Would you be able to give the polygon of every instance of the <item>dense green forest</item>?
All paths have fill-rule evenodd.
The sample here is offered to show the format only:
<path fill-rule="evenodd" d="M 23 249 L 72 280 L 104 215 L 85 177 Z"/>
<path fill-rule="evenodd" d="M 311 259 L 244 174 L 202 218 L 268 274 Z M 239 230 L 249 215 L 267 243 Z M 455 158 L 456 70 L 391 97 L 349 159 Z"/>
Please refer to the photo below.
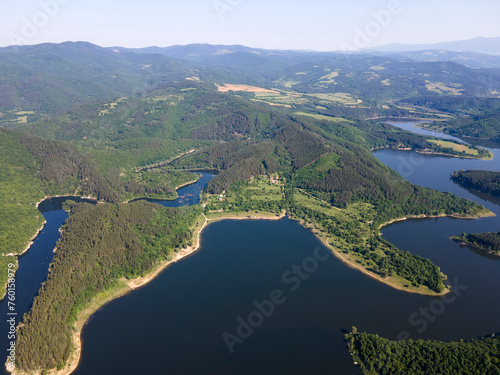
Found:
<path fill-rule="evenodd" d="M 489 233 L 466 234 L 464 233 L 460 236 L 453 236 L 452 239 L 458 242 L 489 252 L 500 255 L 500 232 L 496 233 Z"/>
<path fill-rule="evenodd" d="M 376 148 L 412 149 L 421 152 L 440 152 L 455 156 L 459 153 L 424 137 L 366 119 L 384 117 L 412 117 L 447 118 L 463 114 L 474 116 L 475 136 L 485 135 L 493 139 L 499 102 L 491 98 L 471 99 L 472 95 L 487 95 L 500 89 L 500 78 L 482 69 L 470 69 L 454 63 L 418 63 L 371 56 L 329 54 L 247 51 L 237 54 L 186 54 L 187 62 L 156 54 L 139 54 L 121 48 L 120 53 L 83 42 L 0 49 L 0 125 L 0 191 L 0 245 L 3 254 L 20 252 L 44 221 L 35 203 L 50 195 L 94 196 L 101 204 L 67 203 L 70 212 L 47 279 L 19 329 L 16 363 L 21 370 L 62 368 L 72 349 L 71 336 L 76 316 L 94 298 L 118 285 L 120 279 L 144 275 L 179 249 L 192 243 L 192 227 L 203 211 L 208 215 L 222 212 L 245 213 L 264 211 L 278 214 L 284 211 L 314 229 L 318 236 L 374 274 L 420 293 L 442 292 L 444 275 L 430 260 L 401 251 L 380 237 L 379 226 L 400 217 L 448 215 L 474 217 L 490 213 L 484 207 L 456 196 L 412 185 L 377 160 L 370 152 Z M 205 207 L 170 209 L 145 202 L 121 203 L 137 197 L 176 198 L 175 187 L 196 179 L 190 171 L 210 168 L 219 172 L 205 188 Z M 228 83 L 248 84 L 270 89 L 259 92 L 222 92 L 217 89 Z M 467 128 L 467 118 L 445 122 Z M 0 272 L 10 262 L 13 257 L 1 257 Z M 487 151 L 475 147 L 479 158 Z"/>
<path fill-rule="evenodd" d="M 500 172 L 487 171 L 479 170 L 469 170 L 465 171 L 461 170 L 453 173 L 451 177 L 454 181 L 465 187 L 474 189 L 482 191 L 493 195 L 500 196 Z"/>
<path fill-rule="evenodd" d="M 72 349 L 71 338 L 71 329 L 78 313 L 92 298 L 113 287 L 120 278 L 135 278 L 146 273 L 162 260 L 168 260 L 173 252 L 191 244 L 192 238 L 191 226 L 197 221 L 200 212 L 198 208 L 165 208 L 161 206 L 141 201 L 136 203 L 114 205 L 108 204 L 93 205 L 82 203 L 71 204 L 71 216 L 63 227 L 62 234 L 47 280 L 43 285 L 30 311 L 25 317 L 17 338 L 17 366 L 21 369 L 46 369 L 63 366 Z"/>
<path fill-rule="evenodd" d="M 0 225 L 0 245 L 3 254 L 21 252 L 30 238 L 43 223 L 43 218 L 35 204 L 47 195 L 69 195 L 92 196 L 105 201 L 114 202 L 119 201 L 119 196 L 104 178 L 99 173 L 93 160 L 76 150 L 74 146 L 68 143 L 49 141 L 39 137 L 10 131 L 0 127 L 0 154 L 2 161 L 0 165 L 2 177 L 0 181 L 0 198 L 2 206 Z"/>
<path fill-rule="evenodd" d="M 43 199 L 44 193 L 42 181 L 37 177 L 38 165 L 35 159 L 26 146 L 18 141 L 18 134 L 0 127 L 0 156 L 1 160 L 0 167 L 0 204 L 2 208 L 0 212 L 0 247 L 2 254 L 15 253 L 21 252 L 25 247 L 28 241 L 42 225 L 44 220 L 41 214 L 35 206 L 37 201 Z M 0 272 L 4 275 L 6 269 L 2 268 Z"/>
<path fill-rule="evenodd" d="M 429 341 L 420 340 L 394 341 L 388 340 L 372 334 L 362 333 L 345 334 L 349 349 L 353 355 L 353 359 L 359 364 L 364 374 L 369 375 L 457 375 L 461 374 L 466 375 L 495 375 L 500 373 L 500 337 L 492 335 L 492 337 L 469 341 L 451 342 Z"/>
<path fill-rule="evenodd" d="M 433 123 L 425 126 L 425 128 L 442 132 L 458 137 L 467 137 L 493 141 L 496 142 L 500 142 L 500 111 L 497 111 L 489 113 L 450 120 L 442 123 Z"/>

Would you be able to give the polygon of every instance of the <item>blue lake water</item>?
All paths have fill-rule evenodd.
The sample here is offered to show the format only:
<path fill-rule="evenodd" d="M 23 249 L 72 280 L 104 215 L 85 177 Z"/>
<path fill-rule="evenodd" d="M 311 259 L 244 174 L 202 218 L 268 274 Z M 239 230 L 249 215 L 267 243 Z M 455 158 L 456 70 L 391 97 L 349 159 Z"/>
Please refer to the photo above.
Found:
<path fill-rule="evenodd" d="M 493 149 L 496 158 L 491 161 L 468 160 L 422 155 L 411 152 L 381 150 L 374 153 L 377 158 L 397 171 L 411 182 L 471 199 L 490 208 L 499 216 L 477 220 L 461 220 L 448 218 L 413 220 L 393 224 L 383 229 L 384 237 L 402 249 L 429 258 L 445 272 L 461 294 L 445 300 L 397 291 L 349 268 L 332 256 L 325 257 L 327 251 L 312 233 L 288 218 L 277 221 L 223 221 L 209 225 L 202 233 L 200 251 L 170 266 L 149 284 L 106 305 L 90 319 L 82 334 L 83 348 L 81 361 L 75 375 L 148 374 L 361 374 L 347 352 L 342 334 L 354 324 L 359 329 L 393 339 L 401 337 L 448 340 L 470 339 L 500 331 L 500 290 L 497 285 L 500 266 L 499 260 L 454 243 L 448 236 L 464 232 L 479 232 L 500 229 L 500 202 L 496 198 L 461 188 L 448 178 L 456 169 L 480 169 L 499 170 L 499 150 Z M 263 306 L 278 294 L 281 301 L 264 315 L 257 306 Z M 238 341 L 227 344 L 227 337 L 241 337 Z M 301 266 L 300 277 L 290 275 Z M 244 330 L 242 321 L 250 325 Z"/>

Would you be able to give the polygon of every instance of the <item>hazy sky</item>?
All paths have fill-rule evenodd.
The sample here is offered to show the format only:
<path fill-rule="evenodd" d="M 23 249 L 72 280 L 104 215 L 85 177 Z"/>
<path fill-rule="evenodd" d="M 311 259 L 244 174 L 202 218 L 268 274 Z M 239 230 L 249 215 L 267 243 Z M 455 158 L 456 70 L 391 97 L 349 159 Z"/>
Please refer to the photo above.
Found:
<path fill-rule="evenodd" d="M 288 49 L 334 50 L 372 46 L 396 42 L 403 43 L 429 43 L 467 39 L 479 36 L 493 37 L 500 36 L 500 1 L 494 0 L 304 0 L 141 0 L 18 0 L 14 1 L 3 1 L 0 6 L 0 46 L 15 44 L 31 44 L 82 40 L 105 46 L 141 47 L 154 45 L 161 46 L 195 43 L 230 44 L 241 44 L 253 47 Z"/>

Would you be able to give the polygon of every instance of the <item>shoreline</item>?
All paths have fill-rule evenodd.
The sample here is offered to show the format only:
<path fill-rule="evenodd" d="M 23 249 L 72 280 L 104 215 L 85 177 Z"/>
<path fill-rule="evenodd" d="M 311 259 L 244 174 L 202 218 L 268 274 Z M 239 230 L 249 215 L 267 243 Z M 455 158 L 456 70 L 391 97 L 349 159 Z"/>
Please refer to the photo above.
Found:
<path fill-rule="evenodd" d="M 453 238 L 454 236 L 450 237 L 449 238 L 455 242 L 460 244 L 460 245 L 469 247 L 469 248 L 478 250 L 492 256 L 496 257 L 500 257 L 500 252 L 496 252 L 491 250 L 488 250 L 479 246 L 474 245 L 473 243 L 465 242 L 462 241 L 457 238 L 458 239 Z"/>
<path fill-rule="evenodd" d="M 47 375 L 68 375 L 75 371 L 79 364 L 81 359 L 82 344 L 81 335 L 84 327 L 92 316 L 96 312 L 108 303 L 149 283 L 170 265 L 195 253 L 201 246 L 201 233 L 209 224 L 224 220 L 279 220 L 286 216 L 286 210 L 280 213 L 262 212 L 252 214 L 245 212 L 244 214 L 232 213 L 226 216 L 212 217 L 202 214 L 192 228 L 196 228 L 193 234 L 194 244 L 177 252 L 171 260 L 161 262 L 158 266 L 145 276 L 129 280 L 119 279 L 116 286 L 98 296 L 85 308 L 78 314 L 72 336 L 72 343 L 74 347 L 64 368 L 58 371 L 54 369 L 47 371 Z M 446 288 L 440 293 L 432 292 L 428 287 L 426 291 L 410 290 L 382 277 L 370 272 L 350 259 L 343 256 L 340 251 L 328 243 L 328 238 L 319 234 L 315 226 L 309 227 L 303 220 L 292 218 L 300 223 L 306 229 L 311 230 L 317 239 L 332 252 L 334 256 L 347 266 L 360 272 L 376 281 L 381 282 L 395 289 L 409 293 L 431 296 L 443 296 L 451 291 Z M 443 214 L 435 216 L 420 216 L 399 218 L 380 225 L 379 229 L 398 221 L 402 221 L 414 218 L 453 217 L 457 216 Z M 32 371 L 28 373 L 14 369 L 10 373 L 14 375 L 41 375 L 41 370 Z M 466 218 L 458 217 L 464 219 L 470 219 L 479 218 L 484 216 Z M 200 225 L 200 218 L 204 218 L 204 222 Z"/>
<path fill-rule="evenodd" d="M 244 216 L 225 216 L 213 218 L 207 218 L 203 213 L 194 225 L 193 229 L 198 227 L 193 234 L 195 242 L 192 246 L 182 249 L 174 255 L 173 259 L 162 262 L 154 269 L 146 275 L 135 279 L 127 280 L 123 278 L 118 280 L 116 286 L 95 297 L 89 306 L 80 311 L 74 324 L 75 328 L 72 334 L 72 341 L 73 349 L 65 366 L 62 370 L 51 369 L 47 371 L 47 375 L 68 375 L 75 371 L 79 364 L 81 359 L 82 343 L 81 334 L 84 328 L 91 316 L 108 303 L 129 293 L 149 283 L 170 265 L 195 253 L 201 246 L 201 233 L 209 224 L 223 220 L 250 220 L 254 219 L 267 220 L 279 220 L 287 214 L 283 211 L 279 217 L 274 213 L 269 213 L 269 216 L 262 213 L 256 214 L 251 217 L 247 214 Z M 13 375 L 41 375 L 41 370 L 33 370 L 29 372 L 19 371 L 16 369 L 9 371 Z M 200 228 L 200 219 L 203 217 L 204 221 Z"/>
<path fill-rule="evenodd" d="M 33 244 L 33 243 L 36 238 L 44 228 L 47 222 L 46 222 L 45 217 L 41 226 L 28 242 L 25 248 L 22 252 L 18 253 L 13 253 L 5 254 L 2 256 L 12 256 L 19 257 L 25 254 Z M 38 209 L 39 205 L 43 202 L 50 199 L 55 198 L 59 198 L 63 197 L 83 199 L 93 200 L 99 203 L 96 197 L 88 196 L 66 195 L 56 195 L 52 196 L 46 196 L 42 199 L 36 203 L 35 207 Z M 42 214 L 41 212 L 40 210 L 40 214 Z"/>
<path fill-rule="evenodd" d="M 94 297 L 90 304 L 78 313 L 72 334 L 72 342 L 73 348 L 67 362 L 62 370 L 51 369 L 47 371 L 47 375 L 68 375 L 75 371 L 79 364 L 81 359 L 82 343 L 81 334 L 84 327 L 92 316 L 94 314 L 106 304 L 131 292 L 147 284 L 155 278 L 166 268 L 170 265 L 196 252 L 200 247 L 201 243 L 200 239 L 202 230 L 208 225 L 208 220 L 203 214 L 196 222 L 193 227 L 194 228 L 198 225 L 201 218 L 205 219 L 201 227 L 197 228 L 193 236 L 196 240 L 196 243 L 177 252 L 171 260 L 161 262 L 149 273 L 143 277 L 127 280 L 123 278 L 118 280 L 115 286 L 99 295 Z M 32 370 L 29 372 L 20 371 L 16 369 L 5 369 L 13 375 L 41 375 L 41 370 Z"/>
<path fill-rule="evenodd" d="M 16 274 L 19 268 L 19 258 L 29 251 L 35 240 L 44 228 L 47 222 L 43 216 L 40 210 L 39 212 L 42 216 L 43 222 L 39 229 L 35 233 L 28 241 L 25 247 L 22 251 L 18 253 L 14 253 L 2 254 L 3 257 L 11 256 L 15 257 L 16 267 Z M 38 210 L 39 205 L 46 200 L 54 198 L 65 197 L 74 197 L 84 199 L 88 199 L 97 201 L 98 199 L 90 196 L 86 197 L 82 197 L 67 195 L 55 195 L 53 196 L 46 196 L 37 202 L 36 201 L 35 206 Z M 0 301 L 2 301 L 6 294 L 6 288 L 7 282 L 5 286 L 2 290 L 0 297 Z"/>
<path fill-rule="evenodd" d="M 404 221 L 414 219 L 420 219 L 443 218 L 448 217 L 453 218 L 467 220 L 479 219 L 489 217 L 494 217 L 497 215 L 493 212 L 488 210 L 490 212 L 485 212 L 483 215 L 469 216 L 464 217 L 456 214 L 450 214 L 428 215 L 423 214 L 421 215 L 409 215 L 405 217 L 399 218 L 394 219 L 384 223 L 380 224 L 378 228 L 379 231 L 383 228 L 387 226 L 396 222 Z"/>
<path fill-rule="evenodd" d="M 381 147 L 376 147 L 369 150 L 372 152 L 380 150 L 384 150 L 407 151 L 413 151 L 421 155 L 425 155 L 442 156 L 463 159 L 470 159 L 475 160 L 490 161 L 494 159 L 494 154 L 489 150 L 489 156 L 480 158 L 479 157 L 450 154 L 445 153 L 430 151 L 432 152 L 421 151 L 411 148 L 393 148 L 389 146 L 383 146 Z"/>
<path fill-rule="evenodd" d="M 175 196 L 176 197 L 171 199 L 167 198 L 158 198 L 142 196 L 143 197 L 136 197 L 125 200 L 127 201 L 120 202 L 123 203 L 128 203 L 135 202 L 139 200 L 144 200 L 149 199 L 157 201 L 161 201 L 172 202 L 176 200 L 180 196 L 177 194 L 177 190 L 186 186 L 195 184 L 196 183 L 203 177 L 201 176 L 197 179 L 192 181 L 186 182 L 174 188 Z"/>
<path fill-rule="evenodd" d="M 343 263 L 349 267 L 359 271 L 369 277 L 379 282 L 381 282 L 397 290 L 409 293 L 435 297 L 438 296 L 443 296 L 447 294 L 451 291 L 445 287 L 443 291 L 439 293 L 433 291 L 427 288 L 430 293 L 423 293 L 422 291 L 407 289 L 409 288 L 402 287 L 390 281 L 390 279 L 379 276 L 367 270 L 363 267 L 357 264 L 349 258 L 344 257 L 340 252 L 340 251 L 328 243 L 327 239 L 322 237 L 318 237 L 324 245 L 332 251 L 333 255 Z"/>
<path fill-rule="evenodd" d="M 440 293 L 434 292 L 425 286 L 423 290 L 414 290 L 403 287 L 397 284 L 389 278 L 384 278 L 365 269 L 363 266 L 356 264 L 355 260 L 351 260 L 347 255 L 344 256 L 340 250 L 331 245 L 328 241 L 328 237 L 320 234 L 316 232 L 319 231 L 314 225 L 313 223 L 307 223 L 302 219 L 294 218 L 292 219 L 297 221 L 306 229 L 311 230 L 317 239 L 321 241 L 324 246 L 331 250 L 333 255 L 345 265 L 360 272 L 376 281 L 381 282 L 397 290 L 409 293 L 436 297 L 443 296 L 450 292 L 450 290 L 446 288 Z M 398 219 L 400 220 L 407 220 L 406 219 Z"/>
<path fill-rule="evenodd" d="M 174 188 L 174 192 L 176 193 L 176 197 L 172 199 L 164 198 L 157 198 L 144 196 L 140 197 L 135 197 L 122 202 L 123 203 L 129 203 L 134 201 L 152 199 L 150 200 L 165 201 L 174 201 L 179 198 L 177 191 L 179 189 L 187 186 L 192 185 L 199 181 L 203 176 L 199 175 L 201 177 L 195 180 L 184 183 Z"/>
<path fill-rule="evenodd" d="M 463 159 L 471 159 L 476 160 L 489 161 L 494 159 L 494 155 L 492 152 L 488 151 L 489 152 L 489 156 L 487 157 L 483 157 L 479 158 L 479 157 L 460 155 L 450 154 L 439 152 L 431 152 L 421 151 L 415 150 L 415 152 L 424 155 L 430 155 L 445 156 Z"/>

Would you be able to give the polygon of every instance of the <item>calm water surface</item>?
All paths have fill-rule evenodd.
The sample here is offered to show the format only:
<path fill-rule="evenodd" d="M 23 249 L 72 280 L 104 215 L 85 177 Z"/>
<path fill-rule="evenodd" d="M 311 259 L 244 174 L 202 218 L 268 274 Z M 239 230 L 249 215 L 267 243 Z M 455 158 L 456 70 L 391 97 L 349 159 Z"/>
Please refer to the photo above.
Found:
<path fill-rule="evenodd" d="M 16 274 L 16 297 L 15 304 L 16 322 L 19 323 L 22 319 L 23 314 L 29 311 L 34 299 L 47 276 L 47 272 L 54 255 L 53 251 L 60 236 L 59 229 L 69 216 L 63 209 L 62 205 L 65 200 L 71 200 L 95 204 L 95 201 L 70 197 L 60 197 L 45 200 L 39 205 L 39 209 L 46 221 L 45 226 L 33 242 L 28 252 L 19 258 L 19 268 Z M 202 178 L 195 183 L 178 190 L 178 199 L 171 201 L 160 201 L 164 206 L 174 207 L 199 203 L 199 194 L 214 175 L 207 173 L 202 173 Z M 4 354 L 9 347 L 7 336 L 9 325 L 5 319 L 1 320 L 0 327 L 3 337 L 0 341 L 0 348 Z M 0 301 L 0 315 L 6 318 L 8 311 L 7 298 Z"/>
<path fill-rule="evenodd" d="M 500 331 L 500 290 L 497 286 L 500 269 L 500 261 L 454 243 L 448 236 L 464 232 L 499 231 L 500 204 L 497 198 L 460 188 L 448 178 L 456 169 L 480 169 L 499 170 L 499 150 L 493 149 L 496 157 L 491 161 L 465 160 L 432 156 L 422 156 L 415 153 L 389 150 L 376 151 L 375 156 L 411 182 L 471 199 L 491 209 L 499 216 L 477 220 L 438 219 L 412 220 L 394 224 L 383 229 L 384 237 L 402 249 L 429 258 L 447 274 L 451 282 L 459 286 L 460 295 L 448 304 L 439 299 L 397 291 L 345 266 L 332 256 L 322 261 L 313 259 L 315 253 L 323 256 L 327 251 L 311 232 L 288 218 L 277 221 L 224 221 L 209 225 L 201 236 L 201 249 L 193 255 L 174 264 L 146 286 L 106 305 L 90 319 L 82 334 L 83 346 L 81 362 L 75 375 L 108 374 L 360 374 L 359 368 L 354 366 L 343 341 L 343 331 L 354 325 L 359 329 L 393 339 L 401 337 L 448 340 L 468 339 Z M 237 335 L 238 323 L 256 315 L 257 305 L 268 299 L 276 289 L 282 294 L 281 304 L 275 305 L 272 313 L 258 321 L 255 328 L 229 350 L 223 338 L 224 333 Z M 300 283 L 290 280 L 290 273 L 298 266 L 307 266 Z"/>
<path fill-rule="evenodd" d="M 355 325 L 360 329 L 394 339 L 401 337 L 448 340 L 468 339 L 500 331 L 500 291 L 497 285 L 500 262 L 454 243 L 448 236 L 466 231 L 499 230 L 499 218 L 477 220 L 435 219 L 406 221 L 383 229 L 384 237 L 401 248 L 429 258 L 441 267 L 460 293 L 452 302 L 444 303 L 438 298 L 420 296 L 394 290 L 346 267 L 333 257 L 319 263 L 295 291 L 283 278 L 287 271 L 309 259 L 317 248 L 327 251 L 310 232 L 295 222 L 286 218 L 280 221 L 224 221 L 210 225 L 202 234 L 202 247 L 196 254 L 170 267 L 149 285 L 110 304 L 99 312 L 83 333 L 84 350 L 81 365 L 75 374 L 307 374 L 360 374 L 359 368 L 354 366 L 343 341 L 343 331 Z M 495 198 L 464 190 L 450 181 L 449 176 L 456 169 L 477 168 L 499 170 L 498 158 L 488 162 L 418 155 L 414 153 L 384 150 L 376 152 L 376 157 L 402 174 L 410 181 L 477 201 L 500 214 L 498 203 Z M 236 335 L 239 322 L 247 320 L 256 309 L 254 302 L 269 299 L 272 291 L 278 289 L 287 298 L 241 342 L 234 344 L 232 354 L 223 339 L 224 332 Z"/>
<path fill-rule="evenodd" d="M 62 208 L 62 202 L 68 199 L 76 201 L 91 203 L 96 203 L 90 200 L 65 197 L 67 198 L 54 198 L 43 201 L 38 207 L 46 222 L 45 226 L 33 242 L 28 252 L 19 258 L 19 267 L 15 277 L 15 312 L 8 309 L 8 301 L 5 297 L 0 303 L 0 316 L 7 317 L 7 314 L 13 312 L 17 314 L 15 317 L 18 324 L 21 321 L 22 317 L 31 307 L 33 300 L 42 284 L 46 279 L 49 266 L 52 261 L 54 255 L 53 250 L 60 235 L 59 229 L 68 217 L 68 214 Z M 6 353 L 10 342 L 7 338 L 7 333 L 9 329 L 9 325 L 5 319 L 2 319 L 0 324 L 2 335 L 0 342 L 0 347 L 2 353 Z"/>

